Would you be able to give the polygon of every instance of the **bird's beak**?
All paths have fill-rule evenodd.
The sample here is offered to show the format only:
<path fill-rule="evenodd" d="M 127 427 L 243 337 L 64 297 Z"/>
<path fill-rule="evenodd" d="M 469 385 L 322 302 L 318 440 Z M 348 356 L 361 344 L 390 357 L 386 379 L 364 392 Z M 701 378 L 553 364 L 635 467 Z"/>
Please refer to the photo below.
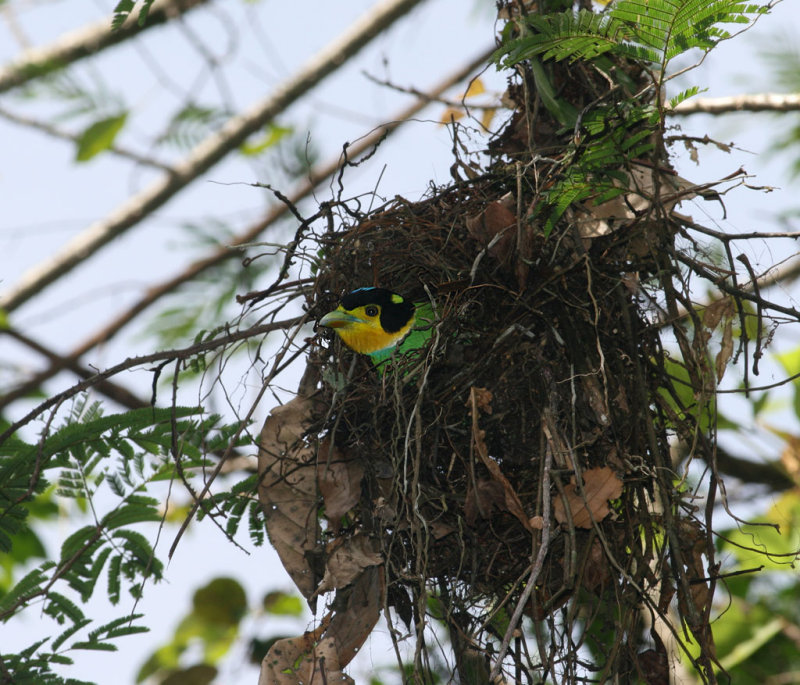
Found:
<path fill-rule="evenodd" d="M 337 309 L 323 316 L 319 321 L 319 325 L 322 326 L 336 329 L 337 328 L 346 328 L 356 323 L 360 323 L 361 319 L 345 312 L 341 310 Z"/>

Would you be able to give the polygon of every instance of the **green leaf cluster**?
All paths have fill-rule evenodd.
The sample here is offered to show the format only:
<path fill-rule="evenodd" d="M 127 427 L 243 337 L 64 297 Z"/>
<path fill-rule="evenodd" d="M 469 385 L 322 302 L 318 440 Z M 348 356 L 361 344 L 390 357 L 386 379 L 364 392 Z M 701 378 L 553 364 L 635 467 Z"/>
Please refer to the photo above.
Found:
<path fill-rule="evenodd" d="M 189 479 L 192 468 L 207 466 L 207 452 L 226 446 L 240 425 L 220 425 L 219 416 L 197 417 L 202 411 L 194 407 L 146 408 L 104 416 L 98 404 L 78 399 L 62 425 L 32 444 L 14 435 L 3 443 L 0 458 L 0 545 L 4 561 L 4 583 L 0 588 L 0 621 L 5 622 L 36 602 L 44 614 L 65 627 L 65 631 L 50 642 L 43 640 L 16 654 L 2 655 L 4 668 L 19 682 L 65 682 L 52 669 L 72 662 L 64 653 L 72 649 L 115 650 L 112 639 L 146 630 L 131 623 L 136 617 L 127 616 L 94 629 L 85 615 L 81 606 L 94 596 L 98 586 L 103 587 L 110 604 L 117 605 L 125 589 L 133 598 L 140 598 L 145 581 L 160 581 L 164 568 L 147 536 L 135 529 L 141 523 L 159 523 L 165 519 L 161 501 L 145 493 L 150 484 L 175 477 L 179 462 L 182 475 Z M 44 548 L 31 527 L 31 519 L 52 517 L 59 511 L 52 498 L 58 497 L 74 503 L 90 522 L 71 533 L 62 543 L 60 552 L 13 582 L 14 571 L 33 558 L 46 556 Z M 98 492 L 107 485 L 101 514 Z M 115 501 L 110 507 L 106 504 L 109 493 Z"/>
<path fill-rule="evenodd" d="M 665 68 L 668 61 L 692 49 L 708 50 L 720 41 L 731 37 L 730 32 L 721 27 L 726 24 L 747 25 L 757 16 L 768 11 L 769 7 L 730 0 L 620 0 L 606 13 L 595 13 L 585 9 L 543 15 L 532 13 L 521 22 L 522 36 L 507 39 L 495 54 L 495 61 L 505 67 L 510 67 L 524 60 L 539 56 L 546 60 L 592 60 L 608 52 L 621 57 L 650 62 Z"/>
<path fill-rule="evenodd" d="M 119 30 L 134 10 L 137 0 L 120 0 L 115 7 L 111 25 L 113 31 Z M 142 26 L 146 23 L 147 17 L 154 0 L 142 0 L 142 4 L 139 10 L 138 21 L 138 25 Z"/>
<path fill-rule="evenodd" d="M 239 626 L 247 610 L 247 597 L 244 589 L 236 579 L 221 577 L 213 580 L 196 591 L 193 597 L 192 609 L 178 624 L 170 641 L 151 655 L 139 671 L 137 678 L 137 683 L 157 674 L 164 678 L 177 678 L 200 669 L 205 673 L 216 675 L 216 665 L 227 652 L 239 634 Z M 185 655 L 194 646 L 201 646 L 203 662 L 182 666 Z M 183 680 L 180 682 L 198 682 L 198 680 Z"/>

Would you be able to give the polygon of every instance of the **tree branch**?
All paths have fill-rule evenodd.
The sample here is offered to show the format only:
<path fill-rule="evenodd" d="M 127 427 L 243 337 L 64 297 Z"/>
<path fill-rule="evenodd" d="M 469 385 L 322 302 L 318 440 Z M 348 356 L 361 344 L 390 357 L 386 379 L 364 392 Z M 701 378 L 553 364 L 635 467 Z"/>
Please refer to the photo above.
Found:
<path fill-rule="evenodd" d="M 0 307 L 8 311 L 14 310 L 111 241 L 163 205 L 181 190 L 239 146 L 251 135 L 263 127 L 324 78 L 338 68 L 396 20 L 422 0 L 383 0 L 355 22 L 345 33 L 310 60 L 290 81 L 278 86 L 271 96 L 259 102 L 243 113 L 233 117 L 194 148 L 184 160 L 173 167 L 172 172 L 131 198 L 107 217 L 95 223 L 68 243 L 60 252 L 26 272 L 15 286 L 0 296 Z"/>
<path fill-rule="evenodd" d="M 22 333 L 11 328 L 7 328 L 2 332 L 45 357 L 52 365 L 48 368 L 67 369 L 83 379 L 93 378 L 97 375 L 97 371 L 84 367 L 74 358 L 65 358 L 50 350 Z M 126 408 L 134 409 L 149 406 L 149 402 L 143 400 L 125 388 L 107 380 L 99 380 L 94 389 Z M 37 388 L 39 384 L 30 387 L 26 384 L 5 394 L 2 401 L 3 406 L 24 397 Z"/>
<path fill-rule="evenodd" d="M 162 361 L 170 361 L 176 359 L 185 359 L 224 347 L 236 342 L 277 330 L 284 330 L 304 323 L 304 316 L 296 318 L 257 325 L 250 328 L 229 333 L 185 348 L 168 350 L 130 358 L 101 372 L 95 373 L 90 377 L 62 392 L 51 397 L 30 411 L 24 417 L 10 425 L 0 436 L 0 445 L 22 427 L 51 407 L 57 406 L 66 400 L 125 370 Z"/>
<path fill-rule="evenodd" d="M 21 85 L 42 75 L 42 73 L 66 66 L 109 47 L 120 43 L 135 35 L 155 26 L 162 24 L 175 17 L 208 2 L 208 0 L 156 0 L 151 7 L 146 23 L 142 26 L 137 23 L 138 15 L 128 17 L 124 24 L 116 31 L 111 31 L 111 17 L 106 18 L 64 35 L 51 45 L 25 50 L 19 57 L 0 69 L 0 93 Z"/>
<path fill-rule="evenodd" d="M 771 111 L 775 112 L 800 111 L 800 94 L 763 93 L 711 98 L 707 97 L 701 97 L 685 100 L 666 112 L 668 116 L 686 116 L 699 113 L 712 114 L 719 114 L 733 112 L 756 112 Z"/>

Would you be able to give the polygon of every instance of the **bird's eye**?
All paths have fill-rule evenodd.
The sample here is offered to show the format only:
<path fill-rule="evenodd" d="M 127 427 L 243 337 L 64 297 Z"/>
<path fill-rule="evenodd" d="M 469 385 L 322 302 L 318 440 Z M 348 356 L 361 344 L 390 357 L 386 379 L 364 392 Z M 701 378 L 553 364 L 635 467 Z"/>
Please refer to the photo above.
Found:
<path fill-rule="evenodd" d="M 365 312 L 367 316 L 372 317 L 377 316 L 379 312 L 378 306 L 370 305 L 366 307 L 365 308 Z"/>

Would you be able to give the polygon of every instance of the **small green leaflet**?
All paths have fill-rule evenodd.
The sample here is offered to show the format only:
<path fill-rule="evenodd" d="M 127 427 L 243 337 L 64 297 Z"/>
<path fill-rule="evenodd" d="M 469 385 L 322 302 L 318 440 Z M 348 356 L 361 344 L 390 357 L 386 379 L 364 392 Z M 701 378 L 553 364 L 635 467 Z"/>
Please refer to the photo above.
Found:
<path fill-rule="evenodd" d="M 112 146 L 117 135 L 126 122 L 127 112 L 118 115 L 98 120 L 91 124 L 79 137 L 77 142 L 78 146 L 76 157 L 76 161 L 83 162 L 91 159 L 98 154 L 108 149 Z"/>

